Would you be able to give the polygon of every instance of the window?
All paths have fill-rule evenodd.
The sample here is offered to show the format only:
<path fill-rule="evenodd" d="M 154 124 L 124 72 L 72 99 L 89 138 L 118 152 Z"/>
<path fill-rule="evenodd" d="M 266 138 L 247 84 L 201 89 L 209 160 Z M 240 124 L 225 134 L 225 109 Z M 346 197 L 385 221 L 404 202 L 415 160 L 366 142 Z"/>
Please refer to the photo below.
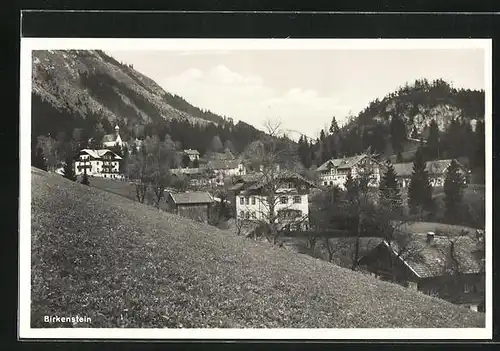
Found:
<path fill-rule="evenodd" d="M 288 200 L 289 199 L 285 196 L 281 196 L 280 199 L 280 203 L 283 204 L 287 204 Z"/>
<path fill-rule="evenodd" d="M 252 218 L 255 219 L 257 218 L 256 213 L 254 210 L 252 213 Z"/>
<path fill-rule="evenodd" d="M 301 203 L 301 196 L 294 196 L 293 199 L 293 203 L 297 203 L 295 204 Z"/>
<path fill-rule="evenodd" d="M 246 205 L 250 204 L 249 203 L 249 197 L 246 197 Z"/>
<path fill-rule="evenodd" d="M 248 219 L 250 218 L 250 212 L 246 212 L 245 214 L 245 218 Z"/>
<path fill-rule="evenodd" d="M 244 198 L 242 195 L 240 198 L 240 204 L 243 205 L 244 205 Z"/>
<path fill-rule="evenodd" d="M 255 205 L 256 203 L 255 197 L 253 195 L 252 200 L 252 205 Z"/>
<path fill-rule="evenodd" d="M 415 282 L 411 281 L 407 281 L 406 284 L 407 287 L 411 289 L 417 290 L 418 288 L 418 284 Z"/>
<path fill-rule="evenodd" d="M 328 185 L 328 182 L 326 181 L 324 181 L 323 185 L 326 186 Z"/>
<path fill-rule="evenodd" d="M 244 218 L 245 214 L 245 212 L 244 211 L 240 211 L 240 218 Z"/>

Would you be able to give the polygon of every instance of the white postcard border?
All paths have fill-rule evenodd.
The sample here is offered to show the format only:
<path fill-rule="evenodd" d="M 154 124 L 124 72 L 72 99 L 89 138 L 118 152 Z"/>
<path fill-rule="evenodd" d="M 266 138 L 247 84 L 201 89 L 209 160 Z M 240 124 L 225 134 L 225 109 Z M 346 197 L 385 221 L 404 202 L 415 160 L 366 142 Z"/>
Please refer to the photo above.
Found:
<path fill-rule="evenodd" d="M 20 63 L 20 173 L 19 242 L 19 281 L 18 332 L 19 338 L 34 339 L 288 339 L 292 340 L 307 339 L 337 339 L 341 340 L 392 339 L 399 340 L 420 339 L 435 340 L 458 339 L 492 339 L 492 214 L 492 192 L 486 192 L 486 221 L 485 225 L 486 245 L 486 299 L 485 328 L 468 328 L 452 329 L 448 328 L 424 329 L 415 328 L 335 329 L 178 329 L 101 328 L 30 328 L 31 258 L 31 136 L 31 98 L 32 50 L 76 49 L 129 50 L 160 50 L 181 51 L 218 50 L 222 51 L 235 50 L 406 50 L 484 49 L 485 54 L 485 169 L 487 190 L 492 187 L 492 39 L 140 39 L 58 38 L 22 38 Z"/>

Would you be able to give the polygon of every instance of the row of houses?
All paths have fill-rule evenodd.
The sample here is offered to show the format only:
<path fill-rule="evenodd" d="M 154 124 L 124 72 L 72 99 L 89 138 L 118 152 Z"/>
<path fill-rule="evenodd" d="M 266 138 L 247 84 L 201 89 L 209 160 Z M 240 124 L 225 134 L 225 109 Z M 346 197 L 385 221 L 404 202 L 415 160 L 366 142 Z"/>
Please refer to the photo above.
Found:
<path fill-rule="evenodd" d="M 231 202 L 235 209 L 236 219 L 252 222 L 267 221 L 271 202 L 275 212 L 275 220 L 280 227 L 286 226 L 293 230 L 308 230 L 308 221 L 310 197 L 311 192 L 320 187 L 336 186 L 343 187 L 349 173 L 354 179 L 363 172 L 369 172 L 371 176 L 371 186 L 378 186 L 384 171 L 384 164 L 365 154 L 349 157 L 329 160 L 316 169 L 318 182 L 314 183 L 293 172 L 279 172 L 279 179 L 268 180 L 262 171 L 250 172 L 239 159 L 218 159 L 212 160 L 196 168 L 181 168 L 172 170 L 173 174 L 189 177 L 194 185 L 223 185 L 225 179 L 232 178 L 232 185 L 229 189 Z M 359 260 L 359 267 L 380 279 L 390 280 L 412 289 L 418 290 L 429 295 L 439 297 L 475 311 L 484 311 L 484 260 L 481 256 L 478 242 L 467 236 L 457 240 L 452 244 L 455 250 L 454 257 L 459 259 L 460 272 L 459 279 L 450 279 L 451 275 L 446 269 L 451 255 L 449 238 L 436 235 L 432 233 L 416 233 L 411 247 L 402 254 L 397 244 L 388 242 L 380 238 L 374 238 L 375 246 Z M 195 191 L 178 193 L 169 191 L 165 200 L 169 211 L 197 221 L 208 222 L 217 199 L 208 192 Z M 121 157 L 104 148 L 97 150 L 82 149 L 75 164 L 75 172 L 80 175 L 86 169 L 90 175 L 114 178 L 119 178 L 119 164 Z M 432 186 L 442 186 L 449 166 L 452 160 L 427 161 L 426 168 Z M 411 177 L 413 165 L 409 163 L 395 163 L 394 167 L 398 182 L 402 188 L 407 187 Z M 117 127 L 114 137 L 109 136 L 102 144 L 105 148 L 123 144 Z M 198 150 L 187 149 L 183 152 L 189 156 L 190 161 L 199 161 L 200 157 Z M 269 197 L 269 181 L 273 182 L 273 196 Z M 466 177 L 468 171 L 459 163 L 460 172 Z"/>
<path fill-rule="evenodd" d="M 332 159 L 325 162 L 316 169 L 319 186 L 334 186 L 343 187 L 349 173 L 354 179 L 363 171 L 370 172 L 372 179 L 369 185 L 378 186 L 384 169 L 384 164 L 365 154 L 355 156 Z M 114 178 L 121 177 L 116 171 L 120 157 L 107 149 L 117 146 L 122 147 L 126 145 L 120 135 L 119 126 L 115 126 L 115 133 L 104 136 L 102 143 L 104 149 L 98 150 L 85 149 L 81 151 L 77 167 L 78 175 L 85 168 L 94 176 L 100 176 Z M 241 176 L 247 174 L 247 167 L 242 161 L 233 157 L 229 159 L 224 158 L 211 160 L 197 168 L 182 168 L 171 170 L 176 175 L 186 175 L 191 178 L 193 185 L 206 185 L 210 183 L 221 186 L 228 177 Z M 426 169 L 429 174 L 431 186 L 443 186 L 446 172 L 451 162 L 451 158 L 446 160 L 427 161 Z M 395 163 L 394 167 L 400 187 L 404 188 L 408 186 L 412 171 L 413 163 Z M 193 162 L 200 160 L 200 153 L 193 149 L 187 149 L 182 152 Z M 458 163 L 460 171 L 466 177 L 468 172 L 464 166 Z M 108 173 L 108 168 L 110 164 L 114 165 Z"/>
<path fill-rule="evenodd" d="M 328 160 L 316 169 L 319 185 L 326 187 L 329 186 L 336 186 L 343 188 L 348 174 L 355 178 L 362 172 L 368 172 L 371 176 L 370 186 L 378 186 L 385 168 L 385 165 L 366 154 L 362 154 L 355 156 Z M 446 172 L 453 159 L 428 161 L 426 164 L 426 170 L 428 173 L 431 186 L 436 187 L 443 186 L 446 176 Z M 406 188 L 409 184 L 411 178 L 413 167 L 413 163 L 397 163 L 393 165 L 398 183 L 401 188 Z M 462 164 L 456 161 L 459 167 L 459 171 L 466 181 L 469 172 Z"/>
<path fill-rule="evenodd" d="M 247 169 L 244 164 L 244 163 L 236 159 L 227 159 L 223 160 L 211 160 L 206 163 L 195 168 L 187 168 L 189 167 L 172 169 L 171 172 L 175 175 L 189 177 L 191 185 L 196 186 L 205 186 L 211 184 L 218 186 L 223 186 L 225 180 L 232 177 L 245 175 L 247 173 Z"/>

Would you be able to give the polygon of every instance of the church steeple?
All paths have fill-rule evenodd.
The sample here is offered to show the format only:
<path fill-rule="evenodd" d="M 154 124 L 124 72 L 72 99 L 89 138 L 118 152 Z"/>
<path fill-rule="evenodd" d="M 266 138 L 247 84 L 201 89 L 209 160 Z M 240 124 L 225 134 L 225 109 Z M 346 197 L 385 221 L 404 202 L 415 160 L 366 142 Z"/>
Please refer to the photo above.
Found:
<path fill-rule="evenodd" d="M 120 128 L 117 124 L 115 127 L 115 132 L 118 137 L 119 134 L 119 130 Z"/>

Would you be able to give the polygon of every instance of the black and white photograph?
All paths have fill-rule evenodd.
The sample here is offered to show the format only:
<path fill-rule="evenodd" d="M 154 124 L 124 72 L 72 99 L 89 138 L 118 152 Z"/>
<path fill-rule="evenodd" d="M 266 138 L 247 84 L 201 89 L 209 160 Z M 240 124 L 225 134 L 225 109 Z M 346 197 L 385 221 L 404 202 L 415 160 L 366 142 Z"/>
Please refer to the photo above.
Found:
<path fill-rule="evenodd" d="M 492 181 L 491 174 L 492 84 L 491 39 L 65 39 L 23 38 L 21 42 L 20 306 L 19 335 L 26 338 L 255 339 L 486 339 L 492 336 Z"/>

